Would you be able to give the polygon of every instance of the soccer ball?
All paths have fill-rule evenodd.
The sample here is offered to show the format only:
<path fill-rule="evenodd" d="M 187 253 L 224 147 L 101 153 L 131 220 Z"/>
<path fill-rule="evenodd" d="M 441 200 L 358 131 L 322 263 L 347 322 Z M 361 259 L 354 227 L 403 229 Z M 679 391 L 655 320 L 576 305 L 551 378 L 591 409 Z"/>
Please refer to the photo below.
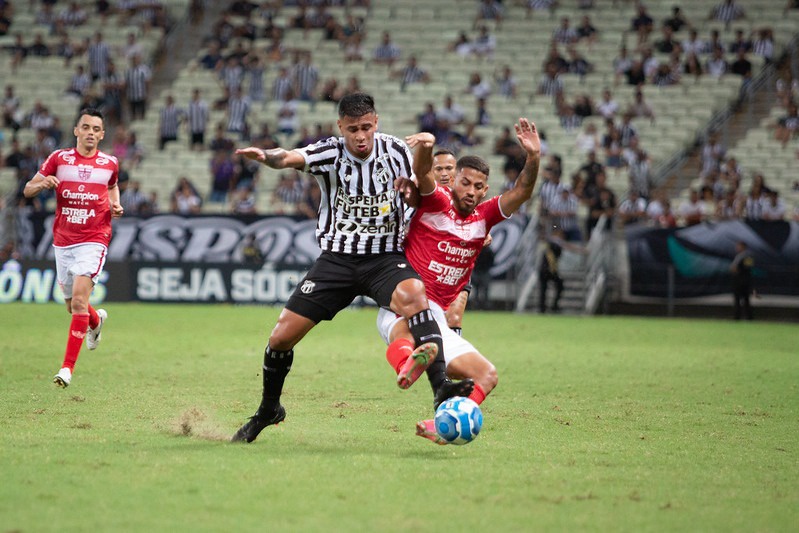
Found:
<path fill-rule="evenodd" d="M 434 420 L 436 433 L 445 441 L 450 444 L 460 445 L 467 444 L 476 438 L 481 429 L 483 421 L 483 415 L 478 405 L 473 400 L 463 397 L 453 397 L 442 403 L 437 409 Z"/>

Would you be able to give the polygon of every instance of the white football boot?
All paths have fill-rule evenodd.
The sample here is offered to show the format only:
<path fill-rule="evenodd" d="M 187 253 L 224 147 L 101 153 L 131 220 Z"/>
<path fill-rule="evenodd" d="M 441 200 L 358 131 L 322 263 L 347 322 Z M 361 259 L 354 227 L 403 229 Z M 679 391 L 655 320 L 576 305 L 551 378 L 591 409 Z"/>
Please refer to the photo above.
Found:
<path fill-rule="evenodd" d="M 54 377 L 53 382 L 58 386 L 62 388 L 68 387 L 71 383 L 72 373 L 70 369 L 64 366 Z"/>
<path fill-rule="evenodd" d="M 97 327 L 93 329 L 89 328 L 86 335 L 86 345 L 89 350 L 95 350 L 99 344 L 101 339 L 101 332 L 104 322 L 108 316 L 107 311 L 103 309 L 98 309 L 97 312 L 99 318 L 99 322 Z"/>

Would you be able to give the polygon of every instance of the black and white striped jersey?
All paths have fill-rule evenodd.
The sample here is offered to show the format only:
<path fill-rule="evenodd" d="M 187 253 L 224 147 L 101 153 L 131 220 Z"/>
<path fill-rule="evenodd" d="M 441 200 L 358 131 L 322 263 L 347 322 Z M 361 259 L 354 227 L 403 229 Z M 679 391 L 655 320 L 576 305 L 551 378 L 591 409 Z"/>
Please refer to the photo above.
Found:
<path fill-rule="evenodd" d="M 361 161 L 347 151 L 343 137 L 332 137 L 297 150 L 304 156 L 306 163 L 305 171 L 311 174 L 317 179 L 322 192 L 316 236 L 322 250 L 346 254 L 367 255 L 401 251 L 404 234 L 404 215 L 407 208 L 394 187 L 394 179 L 401 176 L 415 179 L 412 168 L 412 153 L 405 143 L 396 137 L 378 132 L 375 136 L 373 151 L 367 159 Z"/>

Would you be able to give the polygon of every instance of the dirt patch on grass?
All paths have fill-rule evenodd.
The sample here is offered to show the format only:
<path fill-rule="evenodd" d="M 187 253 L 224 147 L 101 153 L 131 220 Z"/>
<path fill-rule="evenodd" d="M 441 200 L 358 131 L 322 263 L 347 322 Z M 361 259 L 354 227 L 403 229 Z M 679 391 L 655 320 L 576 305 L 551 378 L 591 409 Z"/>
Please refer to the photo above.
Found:
<path fill-rule="evenodd" d="M 171 429 L 176 435 L 199 438 L 207 440 L 220 441 L 229 441 L 230 435 L 221 429 L 221 425 L 216 422 L 200 409 L 194 407 L 186 410 L 175 420 L 173 421 Z"/>

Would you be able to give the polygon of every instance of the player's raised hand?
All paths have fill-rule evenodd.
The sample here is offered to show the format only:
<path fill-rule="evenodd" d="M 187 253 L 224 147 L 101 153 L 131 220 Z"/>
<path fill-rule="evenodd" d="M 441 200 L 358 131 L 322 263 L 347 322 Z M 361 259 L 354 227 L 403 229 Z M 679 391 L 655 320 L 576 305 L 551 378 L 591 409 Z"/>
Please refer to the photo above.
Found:
<path fill-rule="evenodd" d="M 254 160 L 261 162 L 265 162 L 265 156 L 264 151 L 259 148 L 255 147 L 247 147 L 249 148 L 237 149 L 235 152 L 235 154 L 244 156 L 249 159 Z"/>
<path fill-rule="evenodd" d="M 419 193 L 418 188 L 415 182 L 408 178 L 403 176 L 395 178 L 394 187 L 402 196 L 405 203 L 412 207 L 417 207 L 419 204 Z"/>
<path fill-rule="evenodd" d="M 540 155 L 541 145 L 540 139 L 536 127 L 534 123 L 525 118 L 520 118 L 518 124 L 515 124 L 515 129 L 518 141 L 520 144 L 529 155 Z"/>
<path fill-rule="evenodd" d="M 425 148 L 432 148 L 435 144 L 435 137 L 433 134 L 426 132 L 421 132 L 406 137 L 405 141 L 411 149 L 418 145 Z"/>

